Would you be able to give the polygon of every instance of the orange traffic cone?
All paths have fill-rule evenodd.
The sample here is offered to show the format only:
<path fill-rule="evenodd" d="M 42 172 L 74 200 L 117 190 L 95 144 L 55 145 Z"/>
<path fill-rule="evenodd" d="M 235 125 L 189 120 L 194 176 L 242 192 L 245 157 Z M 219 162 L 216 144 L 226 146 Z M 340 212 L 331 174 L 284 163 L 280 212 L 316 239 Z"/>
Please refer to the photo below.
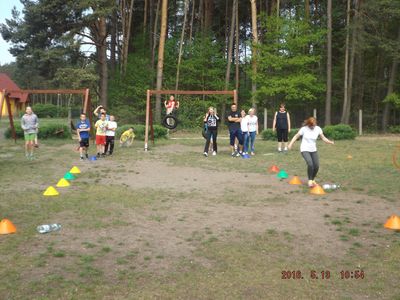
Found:
<path fill-rule="evenodd" d="M 400 217 L 396 216 L 397 215 L 392 215 L 386 222 L 384 225 L 385 228 L 390 229 L 396 230 L 400 230 Z"/>
<path fill-rule="evenodd" d="M 322 195 L 326 194 L 324 190 L 320 185 L 318 185 L 314 186 L 314 187 L 310 189 L 310 193 L 313 194 L 318 195 Z"/>
<path fill-rule="evenodd" d="M 289 184 L 294 185 L 301 185 L 302 183 L 299 177 L 298 176 L 294 176 L 289 182 Z"/>
<path fill-rule="evenodd" d="M 274 173 L 278 173 L 279 172 L 279 168 L 275 165 L 273 165 L 269 168 L 269 172 Z"/>
<path fill-rule="evenodd" d="M 9 220 L 7 219 L 2 219 L 0 223 L 0 234 L 9 234 L 14 233 L 16 232 L 16 228 L 14 224 Z"/>

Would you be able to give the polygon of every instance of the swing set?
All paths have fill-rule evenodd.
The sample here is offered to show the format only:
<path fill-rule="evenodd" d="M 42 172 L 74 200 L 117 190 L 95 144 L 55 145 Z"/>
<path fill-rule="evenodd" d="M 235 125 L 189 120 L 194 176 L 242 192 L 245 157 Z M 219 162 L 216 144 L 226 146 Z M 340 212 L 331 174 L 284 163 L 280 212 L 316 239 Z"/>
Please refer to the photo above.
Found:
<path fill-rule="evenodd" d="M 5 102 L 8 111 L 9 121 L 10 126 L 13 139 L 14 139 L 15 143 L 17 138 L 14 123 L 13 112 L 12 114 L 10 95 L 12 93 L 39 94 L 75 94 L 82 95 L 83 99 L 82 98 L 83 106 L 83 113 L 87 114 L 89 118 L 90 123 L 92 124 L 92 114 L 88 112 L 91 106 L 91 101 L 89 89 L 73 90 L 75 89 L 67 89 L 35 90 L 36 89 L 28 90 L 10 90 L 2 89 L 2 96 L 0 99 L 0 107 L 2 107 L 4 102 Z M 0 120 L 2 115 L 2 110 L 0 110 Z"/>
<path fill-rule="evenodd" d="M 149 132 L 150 133 L 152 142 L 154 143 L 153 115 L 151 105 L 151 96 L 156 95 L 226 95 L 233 96 L 233 102 L 237 105 L 238 99 L 237 90 L 207 91 L 193 91 L 171 90 L 147 90 L 146 111 L 145 135 L 144 148 L 145 151 L 148 151 Z"/>

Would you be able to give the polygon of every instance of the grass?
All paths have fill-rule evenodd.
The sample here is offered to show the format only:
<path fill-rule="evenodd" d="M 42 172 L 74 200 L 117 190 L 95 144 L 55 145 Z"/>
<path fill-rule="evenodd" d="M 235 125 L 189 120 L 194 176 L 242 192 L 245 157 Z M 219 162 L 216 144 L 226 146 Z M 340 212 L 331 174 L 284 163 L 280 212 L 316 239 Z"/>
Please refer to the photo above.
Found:
<path fill-rule="evenodd" d="M 120 184 L 117 179 L 111 184 L 104 185 L 106 177 L 131 175 L 138 176 L 135 162 L 149 160 L 184 167 L 201 168 L 210 172 L 237 172 L 239 179 L 249 175 L 265 174 L 270 164 L 275 163 L 293 174 L 304 176 L 304 163 L 296 150 L 286 155 L 262 155 L 274 152 L 276 143 L 257 141 L 257 156 L 249 160 L 232 159 L 223 145 L 218 156 L 205 159 L 201 156 L 202 140 L 158 141 L 152 152 L 143 155 L 142 144 L 138 142 L 130 149 L 117 149 L 113 165 L 107 162 L 82 167 L 83 173 L 66 189 L 60 189 L 60 196 L 51 199 L 42 197 L 42 193 L 48 185 L 55 184 L 76 161 L 77 155 L 65 141 L 44 141 L 35 162 L 24 161 L 22 144 L 1 140 L 0 155 L 8 155 L 7 159 L 1 159 L 0 218 L 12 219 L 18 230 L 17 234 L 0 236 L 1 276 L 0 299 L 147 299 L 151 298 L 170 299 L 293 299 L 344 299 L 353 297 L 376 299 L 395 299 L 399 297 L 397 275 L 400 258 L 399 234 L 384 230 L 382 216 L 371 209 L 369 219 L 357 218 L 358 210 L 367 209 L 371 203 L 368 196 L 390 208 L 399 206 L 399 171 L 392 167 L 390 157 L 395 141 L 365 139 L 348 142 L 340 141 L 333 147 L 319 144 L 321 161 L 320 181 L 327 181 L 341 184 L 346 190 L 337 193 L 354 193 L 364 200 L 334 200 L 334 196 L 325 200 L 318 198 L 307 201 L 307 190 L 277 196 L 268 192 L 277 189 L 269 181 L 263 185 L 252 185 L 240 192 L 228 179 L 226 185 L 217 187 L 223 192 L 221 197 L 207 194 L 207 190 L 191 192 L 175 191 L 164 185 L 139 188 Z M 275 209 L 281 218 L 275 219 L 273 212 L 265 224 L 239 213 L 246 208 L 256 213 L 268 209 Z M 328 253 L 316 238 L 300 233 L 301 226 L 306 226 L 311 233 L 317 230 L 329 235 Z M 63 226 L 60 231 L 43 235 L 36 233 L 37 224 L 60 222 Z M 340 280 L 340 270 L 363 269 L 366 275 L 364 279 Z M 282 280 L 282 271 L 294 271 L 300 270 L 304 279 Z M 319 273 L 329 270 L 331 274 L 330 280 L 310 279 L 311 269 Z M 186 147 L 189 151 L 165 153 L 163 148 L 175 144 Z M 306 220 L 303 215 L 305 207 L 316 212 L 316 220 Z M 295 221 L 294 216 L 305 219 L 298 229 L 286 225 Z M 223 224 L 223 213 L 233 220 L 228 227 Z M 183 184 L 189 180 L 187 175 L 175 178 Z M 345 159 L 349 153 L 353 156 L 352 160 Z"/>

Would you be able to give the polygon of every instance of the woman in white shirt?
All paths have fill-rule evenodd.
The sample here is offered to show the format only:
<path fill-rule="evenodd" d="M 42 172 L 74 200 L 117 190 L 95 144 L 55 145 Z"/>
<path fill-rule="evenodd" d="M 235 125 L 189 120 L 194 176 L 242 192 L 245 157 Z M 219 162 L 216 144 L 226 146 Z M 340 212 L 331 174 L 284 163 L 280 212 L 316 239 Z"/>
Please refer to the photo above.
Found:
<path fill-rule="evenodd" d="M 250 115 L 246 116 L 248 125 L 248 130 L 249 134 L 250 144 L 251 155 L 255 155 L 255 149 L 254 145 L 256 137 L 257 134 L 258 136 L 258 118 L 255 114 L 255 110 L 256 109 L 253 108 L 249 109 L 249 114 Z"/>
<path fill-rule="evenodd" d="M 302 135 L 302 141 L 300 146 L 300 150 L 303 157 L 306 162 L 307 166 L 308 180 L 308 186 L 311 187 L 317 185 L 315 178 L 318 172 L 319 168 L 319 158 L 316 146 L 316 140 L 320 137 L 325 143 L 330 144 L 334 144 L 334 142 L 326 138 L 323 133 L 322 129 L 318 126 L 315 118 L 311 117 L 305 120 L 304 125 L 299 131 L 292 139 L 288 146 L 290 150 L 295 141 Z"/>
<path fill-rule="evenodd" d="M 243 143 L 243 155 L 248 154 L 249 142 L 249 134 L 248 121 L 245 110 L 242 110 L 241 113 L 241 121 L 240 121 Z"/>

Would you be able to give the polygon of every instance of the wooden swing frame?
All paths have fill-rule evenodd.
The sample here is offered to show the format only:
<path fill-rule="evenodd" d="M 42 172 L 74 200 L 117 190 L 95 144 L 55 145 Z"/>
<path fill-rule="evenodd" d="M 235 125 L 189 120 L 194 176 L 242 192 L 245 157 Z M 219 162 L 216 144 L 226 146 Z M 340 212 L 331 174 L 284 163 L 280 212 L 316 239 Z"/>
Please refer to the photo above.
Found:
<path fill-rule="evenodd" d="M 165 94 L 173 95 L 228 95 L 233 96 L 233 101 L 236 105 L 238 101 L 237 89 L 233 90 L 211 91 L 210 90 L 206 91 L 198 91 L 168 90 L 147 90 L 146 111 L 145 135 L 144 149 L 147 153 L 148 149 L 149 129 L 150 128 L 153 144 L 154 142 L 154 138 L 153 121 L 151 105 L 151 95 L 167 95 Z"/>

